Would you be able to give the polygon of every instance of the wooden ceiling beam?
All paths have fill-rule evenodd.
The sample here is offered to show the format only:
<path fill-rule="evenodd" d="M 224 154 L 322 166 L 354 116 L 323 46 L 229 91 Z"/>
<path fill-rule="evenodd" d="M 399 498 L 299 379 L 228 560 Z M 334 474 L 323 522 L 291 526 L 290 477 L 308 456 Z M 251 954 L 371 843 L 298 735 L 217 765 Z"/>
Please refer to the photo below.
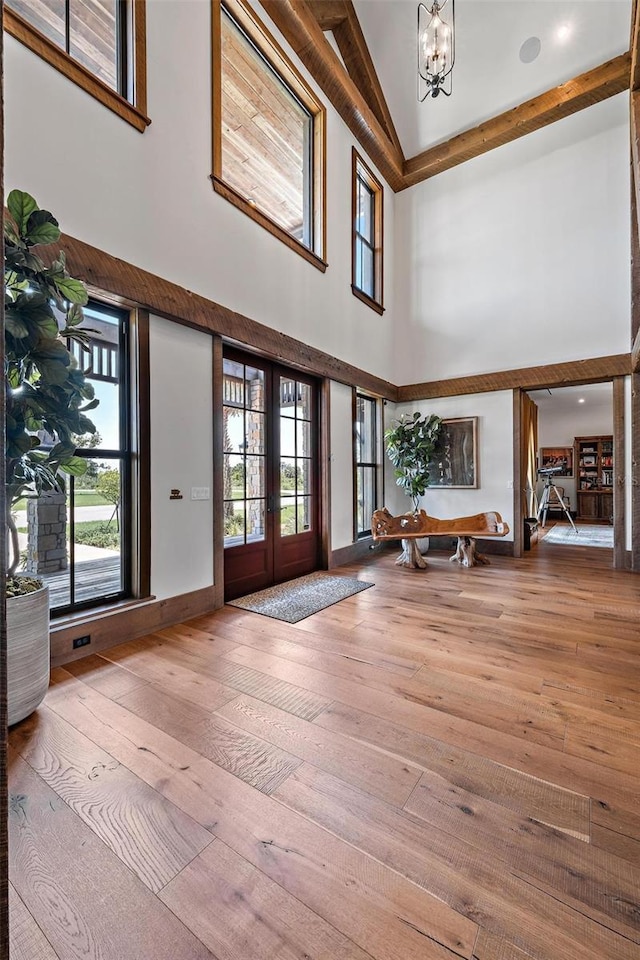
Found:
<path fill-rule="evenodd" d="M 631 170 L 631 216 L 630 220 L 631 230 L 631 341 L 634 343 L 640 330 L 640 220 L 638 214 L 638 205 L 636 179 L 636 173 L 632 163 Z"/>
<path fill-rule="evenodd" d="M 632 92 L 636 90 L 640 89 L 640 5 L 637 0 L 634 0 L 632 10 L 631 37 L 630 42 L 631 64 L 631 78 L 630 87 Z"/>
<path fill-rule="evenodd" d="M 629 353 L 563 362 L 448 379 L 398 386 L 398 403 L 519 388 L 532 389 L 597 382 L 631 374 L 631 358 Z"/>
<path fill-rule="evenodd" d="M 347 14 L 344 0 L 313 0 L 311 9 L 316 20 L 323 31 L 334 31 L 346 18 Z"/>
<path fill-rule="evenodd" d="M 269 0 L 265 4 L 266 12 L 304 65 L 309 71 L 369 157 L 393 190 L 398 191 L 404 187 L 403 170 L 403 155 L 392 141 L 327 40 L 315 17 L 310 4 L 304 0 Z"/>
<path fill-rule="evenodd" d="M 372 110 L 391 141 L 394 145 L 398 154 L 403 155 L 402 148 L 369 50 L 356 13 L 352 0 L 341 0 L 345 14 L 341 22 L 333 28 L 333 35 L 349 75 Z M 316 3 L 311 8 L 316 16 Z"/>
<path fill-rule="evenodd" d="M 631 339 L 635 358 L 640 348 L 638 344 L 638 334 L 640 330 L 640 171 L 638 165 L 639 161 L 640 147 L 638 141 L 640 122 L 640 90 L 631 94 L 630 107 L 630 143 L 631 151 L 630 177 L 631 191 L 631 215 L 630 219 L 631 235 Z"/>
<path fill-rule="evenodd" d="M 635 374 L 640 370 L 640 219 L 640 89 L 631 92 L 630 105 L 631 174 L 631 323 L 632 351 L 632 369 Z"/>
<path fill-rule="evenodd" d="M 631 372 L 636 373 L 640 372 L 640 331 L 635 340 L 632 348 L 631 357 Z"/>
<path fill-rule="evenodd" d="M 466 161 L 512 141 L 628 89 L 630 81 L 631 57 L 627 52 L 473 128 L 406 161 L 404 167 L 405 187 L 409 187 Z"/>
<path fill-rule="evenodd" d="M 298 369 L 350 385 L 395 402 L 397 398 L 397 388 L 394 384 L 284 333 L 236 312 L 216 302 L 68 235 L 62 235 L 58 246 L 52 246 L 52 258 L 61 249 L 66 251 L 69 270 L 86 284 L 91 294 L 112 303 L 140 307 L 174 322 L 220 336 Z"/>

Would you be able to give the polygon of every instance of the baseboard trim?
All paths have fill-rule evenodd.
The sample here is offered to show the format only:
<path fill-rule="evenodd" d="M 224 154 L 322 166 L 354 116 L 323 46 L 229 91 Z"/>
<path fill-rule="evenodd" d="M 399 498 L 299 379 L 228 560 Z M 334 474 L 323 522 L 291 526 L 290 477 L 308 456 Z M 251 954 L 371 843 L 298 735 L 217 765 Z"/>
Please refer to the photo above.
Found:
<path fill-rule="evenodd" d="M 100 652 L 123 642 L 141 637 L 154 631 L 212 611 L 222 605 L 218 590 L 213 585 L 202 589 L 174 597 L 100 612 L 89 613 L 80 621 L 56 627 L 54 622 L 51 627 L 51 667 L 60 666 L 91 654 Z M 88 634 L 92 637 L 90 644 L 73 651 L 73 639 Z"/>
<path fill-rule="evenodd" d="M 328 568 L 331 569 L 346 564 L 361 561 L 371 556 L 373 550 L 377 545 L 371 537 L 366 537 L 353 543 L 341 548 L 331 551 L 329 557 Z"/>

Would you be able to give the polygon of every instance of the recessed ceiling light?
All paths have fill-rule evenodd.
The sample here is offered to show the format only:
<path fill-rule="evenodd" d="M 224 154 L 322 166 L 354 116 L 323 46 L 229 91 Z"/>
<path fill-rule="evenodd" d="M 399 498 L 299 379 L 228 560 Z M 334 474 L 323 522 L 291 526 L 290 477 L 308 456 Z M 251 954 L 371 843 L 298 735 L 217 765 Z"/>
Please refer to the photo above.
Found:
<path fill-rule="evenodd" d="M 541 49 L 541 40 L 537 37 L 531 37 L 524 41 L 520 48 L 519 55 L 521 62 L 526 63 L 531 63 L 539 56 Z"/>
<path fill-rule="evenodd" d="M 579 398 L 578 401 L 578 403 L 585 403 L 585 399 L 583 398 Z"/>
<path fill-rule="evenodd" d="M 566 43 L 570 39 L 573 32 L 573 28 L 571 24 L 565 23 L 559 26 L 556 31 L 555 35 L 557 42 L 562 44 Z"/>

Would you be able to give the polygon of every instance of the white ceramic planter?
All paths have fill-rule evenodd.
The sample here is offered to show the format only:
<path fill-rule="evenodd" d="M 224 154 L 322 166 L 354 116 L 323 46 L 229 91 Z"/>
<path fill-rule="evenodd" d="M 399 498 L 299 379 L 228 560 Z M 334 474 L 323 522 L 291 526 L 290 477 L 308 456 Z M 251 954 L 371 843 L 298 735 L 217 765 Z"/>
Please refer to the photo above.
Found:
<path fill-rule="evenodd" d="M 37 708 L 42 701 L 48 689 L 50 673 L 49 612 L 49 588 L 45 586 L 39 590 L 23 596 L 7 598 L 7 670 L 8 724 L 13 724 L 25 718 Z"/>

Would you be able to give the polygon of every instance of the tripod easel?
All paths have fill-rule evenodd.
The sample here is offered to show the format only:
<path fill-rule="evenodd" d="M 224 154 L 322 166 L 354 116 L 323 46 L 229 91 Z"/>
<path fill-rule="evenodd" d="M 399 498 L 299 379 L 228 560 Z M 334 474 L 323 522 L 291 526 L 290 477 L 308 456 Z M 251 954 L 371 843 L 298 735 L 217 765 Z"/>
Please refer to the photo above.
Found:
<path fill-rule="evenodd" d="M 551 475 L 544 476 L 544 486 L 541 500 L 537 516 L 538 522 L 540 522 L 543 529 L 546 524 L 547 514 L 550 503 L 551 490 L 555 493 L 556 500 L 565 514 L 575 533 L 579 534 L 567 506 L 559 492 Z M 542 522 L 540 519 L 542 515 Z"/>

